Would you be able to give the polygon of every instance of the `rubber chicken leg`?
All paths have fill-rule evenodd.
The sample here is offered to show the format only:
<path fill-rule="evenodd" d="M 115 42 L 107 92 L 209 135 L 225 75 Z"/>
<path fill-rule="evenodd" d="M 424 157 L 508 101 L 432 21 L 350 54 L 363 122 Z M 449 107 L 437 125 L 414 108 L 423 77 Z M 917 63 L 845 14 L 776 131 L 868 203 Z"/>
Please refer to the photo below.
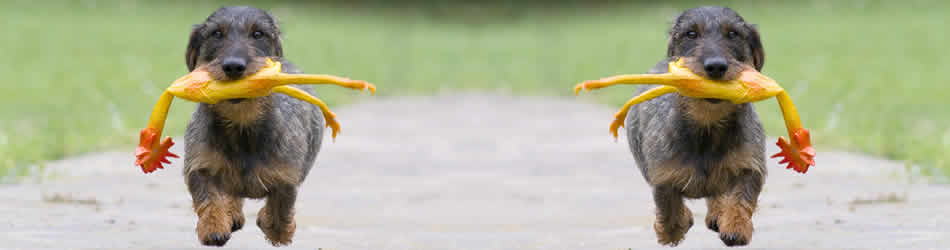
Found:
<path fill-rule="evenodd" d="M 742 71 L 738 79 L 727 81 L 718 81 L 705 79 L 697 75 L 684 66 L 684 58 L 669 63 L 669 73 L 622 75 L 605 78 L 598 80 L 586 81 L 575 86 L 574 91 L 576 95 L 583 89 L 589 91 L 619 84 L 655 84 L 666 85 L 651 89 L 629 100 L 615 115 L 610 127 L 610 132 L 616 140 L 619 127 L 623 127 L 627 113 L 632 106 L 665 94 L 676 92 L 684 96 L 695 98 L 714 98 L 727 100 L 736 104 L 761 101 L 776 96 L 783 114 L 791 142 L 781 136 L 776 144 L 783 150 L 771 158 L 784 157 L 779 164 L 789 163 L 787 167 L 804 174 L 810 165 L 814 165 L 815 149 L 811 146 L 809 131 L 802 127 L 797 111 L 787 93 L 773 80 L 751 68 Z"/>
<path fill-rule="evenodd" d="M 319 107 L 322 112 L 326 122 L 326 126 L 331 128 L 332 132 L 331 136 L 334 141 L 337 134 L 341 132 L 340 124 L 336 121 L 336 116 L 323 101 L 313 96 L 306 92 L 299 89 L 287 86 L 279 86 L 272 89 L 276 92 L 282 93 L 295 98 L 306 101 Z"/>
<path fill-rule="evenodd" d="M 809 166 L 815 165 L 814 157 L 816 153 L 810 142 L 810 134 L 808 130 L 802 127 L 798 113 L 788 94 L 784 91 L 776 97 L 782 111 L 791 142 L 780 136 L 776 144 L 782 151 L 770 157 L 774 158 L 782 157 L 779 164 L 789 163 L 786 168 L 794 170 L 801 173 L 807 172 Z"/>
<path fill-rule="evenodd" d="M 579 94 L 582 89 L 588 92 L 598 89 L 607 87 L 618 84 L 661 84 L 666 85 L 675 89 L 689 85 L 688 82 L 695 81 L 701 81 L 704 79 L 687 75 L 679 75 L 671 73 L 665 73 L 661 74 L 643 74 L 621 75 L 609 77 L 598 80 L 594 80 L 586 81 L 580 84 L 576 85 L 574 89 L 575 95 Z"/>
<path fill-rule="evenodd" d="M 643 102 L 669 93 L 676 92 L 676 88 L 668 86 L 659 86 L 661 87 L 654 88 L 644 92 L 626 102 L 620 110 L 614 115 L 615 117 L 614 121 L 610 124 L 610 132 L 616 140 L 618 137 L 618 128 L 624 126 L 624 122 L 629 111 L 632 106 Z"/>
<path fill-rule="evenodd" d="M 169 152 L 169 148 L 174 144 L 170 137 L 165 137 L 163 140 L 159 141 L 162 133 L 167 114 L 174 97 L 170 92 L 163 92 L 154 108 L 147 127 L 140 132 L 140 143 L 136 150 L 135 154 L 136 160 L 135 164 L 141 167 L 146 174 L 155 171 L 156 169 L 163 168 L 162 163 L 170 163 L 167 157 L 179 158 L 179 156 Z"/>

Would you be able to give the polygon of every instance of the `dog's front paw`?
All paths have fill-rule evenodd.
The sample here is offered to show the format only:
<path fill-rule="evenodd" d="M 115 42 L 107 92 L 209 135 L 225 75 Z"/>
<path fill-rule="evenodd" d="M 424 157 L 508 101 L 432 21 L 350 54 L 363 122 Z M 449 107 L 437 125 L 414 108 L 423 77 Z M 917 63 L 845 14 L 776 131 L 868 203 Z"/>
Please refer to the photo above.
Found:
<path fill-rule="evenodd" d="M 228 214 L 231 220 L 231 233 L 242 229 L 245 223 L 245 218 L 243 212 L 243 199 L 235 197 L 229 201 L 229 207 Z"/>
<path fill-rule="evenodd" d="M 232 218 L 231 232 L 234 232 L 242 229 L 245 223 L 245 219 L 243 215 L 244 214 L 236 214 L 232 213 L 231 219 Z"/>
<path fill-rule="evenodd" d="M 216 233 L 211 233 L 204 237 L 202 237 L 201 242 L 203 245 L 210 246 L 223 246 L 226 244 L 230 237 L 230 233 L 222 233 L 214 232 Z"/>
<path fill-rule="evenodd" d="M 268 241 L 274 246 L 283 246 L 290 245 L 296 229 L 296 225 L 292 214 L 286 215 L 279 218 L 272 215 L 266 205 L 258 214 L 257 223 L 258 226 L 265 235 Z"/>
<path fill-rule="evenodd" d="M 733 246 L 744 246 L 748 244 L 749 242 L 749 237 L 741 235 L 740 233 L 736 233 L 722 232 L 724 233 L 720 233 L 720 238 L 726 246 L 732 247 Z"/>
<path fill-rule="evenodd" d="M 226 207 L 222 206 L 218 203 L 208 202 L 197 205 L 196 212 L 199 218 L 196 228 L 196 233 L 201 244 L 208 246 L 224 246 L 230 238 L 232 226 L 232 219 Z"/>
<path fill-rule="evenodd" d="M 692 223 L 686 224 L 684 225 L 668 226 L 670 224 L 665 224 L 658 221 L 654 223 L 654 227 L 657 237 L 657 241 L 659 244 L 674 247 L 676 246 L 683 240 L 686 233 L 689 229 Z"/>
<path fill-rule="evenodd" d="M 716 211 L 710 210 L 705 218 L 706 227 L 711 230 L 715 232 L 719 232 L 719 219 L 720 215 L 719 211 Z"/>
<path fill-rule="evenodd" d="M 196 230 L 199 240 L 202 245 L 211 246 L 224 246 L 228 241 L 230 239 L 232 226 L 229 218 L 216 218 L 207 217 L 199 219 L 199 221 Z"/>
<path fill-rule="evenodd" d="M 752 234 L 754 230 L 752 223 L 746 219 L 736 218 L 732 220 L 728 218 L 720 218 L 723 220 L 717 225 L 719 226 L 720 238 L 726 246 L 744 246 L 750 243 Z"/>
<path fill-rule="evenodd" d="M 658 216 L 657 220 L 654 224 L 654 229 L 657 235 L 657 241 L 659 244 L 673 247 L 678 245 L 683 240 L 685 235 L 694 223 L 691 212 L 685 208 L 681 215 L 671 221 Z"/>
<path fill-rule="evenodd" d="M 719 232 L 718 217 L 711 216 L 707 216 L 706 219 L 705 218 L 707 228 L 715 232 Z"/>

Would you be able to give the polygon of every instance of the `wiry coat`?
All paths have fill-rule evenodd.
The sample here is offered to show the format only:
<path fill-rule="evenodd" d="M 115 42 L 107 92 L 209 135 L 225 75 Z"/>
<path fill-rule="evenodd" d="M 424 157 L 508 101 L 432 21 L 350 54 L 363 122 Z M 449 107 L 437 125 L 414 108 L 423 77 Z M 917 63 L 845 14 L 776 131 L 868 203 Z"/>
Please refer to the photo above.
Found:
<path fill-rule="evenodd" d="M 266 204 L 258 213 L 257 225 L 264 233 L 268 241 L 277 246 L 290 244 L 295 231 L 294 210 L 298 188 L 310 171 L 320 150 L 325 122 L 321 111 L 315 105 L 278 93 L 263 97 L 225 100 L 214 104 L 199 104 L 187 127 L 185 138 L 184 176 L 198 219 L 196 230 L 200 242 L 205 245 L 223 246 L 228 241 L 232 232 L 240 229 L 244 226 L 243 198 L 267 198 Z M 186 52 L 186 61 L 189 71 L 203 66 L 215 80 L 237 80 L 258 72 L 269 58 L 281 61 L 284 73 L 302 73 L 294 65 L 284 59 L 277 20 L 269 14 L 256 8 L 238 6 L 220 8 L 192 30 Z M 312 88 L 307 85 L 290 85 L 314 95 Z"/>
<path fill-rule="evenodd" d="M 635 105 L 629 110 L 625 123 L 629 147 L 644 178 L 651 186 L 657 214 L 654 226 L 660 244 L 677 246 L 693 223 L 692 214 L 683 203 L 683 198 L 706 198 L 709 211 L 706 217 L 707 227 L 720 233 L 721 240 L 728 246 L 749 244 L 753 230 L 751 221 L 766 174 L 765 139 L 764 131 L 752 104 L 734 104 L 724 100 L 691 98 L 672 93 Z M 668 62 L 682 58 L 686 60 L 685 66 L 703 77 L 720 80 L 735 80 L 743 68 L 751 66 L 760 71 L 764 63 L 764 52 L 756 28 L 730 9 L 721 7 L 700 7 L 685 11 L 677 17 L 670 32 L 667 57 L 647 72 L 652 73 L 668 73 Z M 638 88 L 638 94 L 657 86 L 647 85 Z"/>

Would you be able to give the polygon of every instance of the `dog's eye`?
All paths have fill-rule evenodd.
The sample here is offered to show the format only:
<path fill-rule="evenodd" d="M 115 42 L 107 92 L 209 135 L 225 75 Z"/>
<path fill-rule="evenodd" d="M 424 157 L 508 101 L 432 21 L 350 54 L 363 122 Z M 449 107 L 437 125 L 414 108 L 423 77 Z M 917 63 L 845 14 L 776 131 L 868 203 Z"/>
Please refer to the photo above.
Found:
<path fill-rule="evenodd" d="M 686 33 L 686 37 L 690 39 L 694 39 L 698 38 L 698 33 L 694 31 L 690 31 Z"/>
<path fill-rule="evenodd" d="M 259 31 L 256 31 L 252 33 L 252 38 L 256 39 L 260 39 L 264 38 L 264 34 L 263 33 Z"/>
<path fill-rule="evenodd" d="M 738 33 L 734 31 L 729 31 L 728 33 L 727 31 L 726 37 L 729 39 L 734 39 L 738 37 Z"/>
<path fill-rule="evenodd" d="M 212 31 L 211 37 L 216 38 L 221 38 L 223 37 L 223 33 L 220 31 L 214 31 L 213 33 Z"/>

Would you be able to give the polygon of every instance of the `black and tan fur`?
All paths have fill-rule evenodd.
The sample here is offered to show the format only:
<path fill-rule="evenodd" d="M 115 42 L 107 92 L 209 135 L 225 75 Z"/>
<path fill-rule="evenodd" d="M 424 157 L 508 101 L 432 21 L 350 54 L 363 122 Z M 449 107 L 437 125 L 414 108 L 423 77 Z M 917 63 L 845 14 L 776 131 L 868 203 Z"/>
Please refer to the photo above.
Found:
<path fill-rule="evenodd" d="M 633 106 L 625 120 L 630 149 L 643 176 L 652 188 L 657 211 L 654 227 L 660 244 L 676 246 L 693 224 L 692 212 L 684 205 L 684 198 L 705 198 L 708 206 L 706 222 L 708 228 L 719 233 L 721 240 L 728 246 L 746 245 L 750 242 L 753 231 L 752 218 L 766 174 L 764 132 L 752 104 L 734 104 L 723 100 L 690 98 L 673 93 Z M 733 80 L 745 66 L 761 70 L 764 62 L 764 53 L 757 29 L 731 9 L 722 7 L 700 7 L 687 10 L 675 18 L 670 34 L 667 57 L 653 68 L 650 73 L 667 73 L 667 62 L 680 58 L 687 58 L 687 67 L 693 72 L 712 79 Z M 640 87 L 640 93 L 657 85 Z"/>
<path fill-rule="evenodd" d="M 313 165 L 321 145 L 324 123 L 324 118 L 318 108 L 308 103 L 280 94 L 274 94 L 266 97 L 228 100 L 213 104 L 199 104 L 187 128 L 184 176 L 198 219 L 196 231 L 200 242 L 205 245 L 223 246 L 230 238 L 231 232 L 242 229 L 244 222 L 242 207 L 244 198 L 266 198 L 266 204 L 258 213 L 257 225 L 264 233 L 268 241 L 276 246 L 291 244 L 295 230 L 294 207 L 299 187 Z M 280 60 L 286 73 L 301 73 L 291 63 L 283 59 L 280 32 L 276 19 L 264 11 L 249 7 L 224 7 L 215 11 L 203 23 L 196 25 L 191 33 L 186 52 L 186 61 L 189 71 L 205 65 L 214 79 L 221 80 L 235 80 L 258 71 L 268 57 Z M 312 94 L 312 89 L 305 85 L 292 85 Z"/>

